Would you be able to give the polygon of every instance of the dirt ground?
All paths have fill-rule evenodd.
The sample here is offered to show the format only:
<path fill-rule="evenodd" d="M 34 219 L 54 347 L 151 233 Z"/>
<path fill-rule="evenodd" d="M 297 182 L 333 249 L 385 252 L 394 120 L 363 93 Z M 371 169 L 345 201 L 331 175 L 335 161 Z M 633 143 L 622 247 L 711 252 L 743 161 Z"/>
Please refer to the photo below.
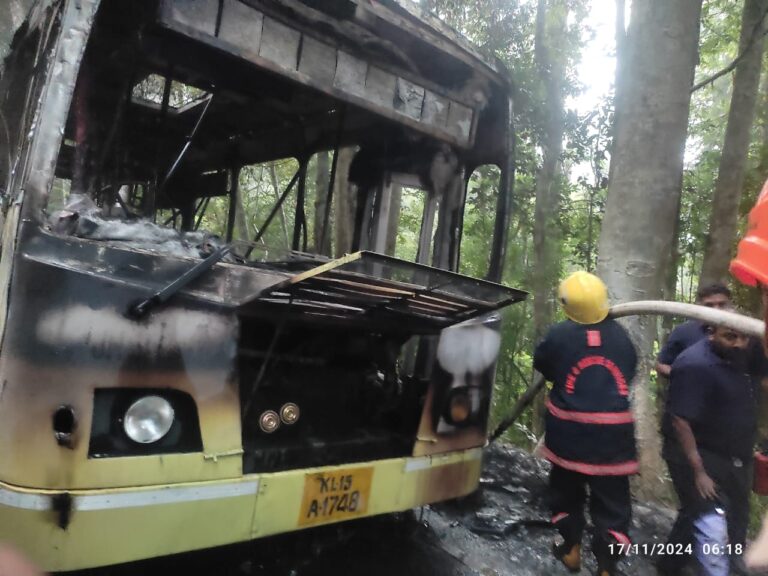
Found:
<path fill-rule="evenodd" d="M 510 446 L 493 446 L 486 451 L 481 487 L 475 494 L 460 500 L 397 514 L 263 540 L 257 542 L 82 573 L 89 576 L 165 575 L 190 573 L 229 576 L 323 576 L 335 574 L 347 576 L 531 576 L 567 574 L 566 570 L 551 558 L 549 548 L 555 532 L 548 525 L 549 515 L 545 499 L 548 464 Z M 632 537 L 637 544 L 663 542 L 675 515 L 671 509 L 635 503 Z M 623 574 L 640 576 L 656 574 L 652 558 L 638 554 L 623 561 Z M 582 574 L 594 573 L 595 567 L 588 544 Z"/>

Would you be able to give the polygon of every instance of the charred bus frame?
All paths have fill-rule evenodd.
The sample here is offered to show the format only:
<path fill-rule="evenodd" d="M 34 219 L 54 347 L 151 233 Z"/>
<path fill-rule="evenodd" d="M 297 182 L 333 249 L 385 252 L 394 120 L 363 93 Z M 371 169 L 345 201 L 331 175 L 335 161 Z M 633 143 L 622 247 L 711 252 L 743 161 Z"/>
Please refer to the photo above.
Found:
<path fill-rule="evenodd" d="M 221 0 L 49 0 L 36 3 L 14 39 L 0 79 L 3 233 L 0 266 L 2 345 L 0 363 L 0 538 L 16 543 L 48 570 L 71 570 L 197 549 L 412 507 L 466 494 L 477 486 L 499 341 L 495 311 L 526 296 L 500 284 L 514 171 L 510 87 L 501 67 L 485 60 L 451 30 L 405 1 Z M 339 149 L 357 147 L 348 178 L 357 200 L 350 253 L 337 258 L 308 253 L 307 166 L 313 152 L 333 150 L 320 244 L 328 233 Z M 487 279 L 458 275 L 463 214 L 469 174 L 483 164 L 497 164 L 501 174 Z M 298 158 L 298 171 L 252 238 L 235 238 L 240 170 L 245 166 L 291 156 Z M 399 179 L 427 191 L 415 263 L 383 255 L 391 182 Z M 262 234 L 291 193 L 296 207 L 290 246 L 266 249 Z M 196 231 L 212 197 L 230 198 L 222 239 Z M 149 78 L 160 79 L 157 103 L 137 97 L 136 87 Z M 191 88 L 192 99 L 172 106 L 174 81 Z"/>

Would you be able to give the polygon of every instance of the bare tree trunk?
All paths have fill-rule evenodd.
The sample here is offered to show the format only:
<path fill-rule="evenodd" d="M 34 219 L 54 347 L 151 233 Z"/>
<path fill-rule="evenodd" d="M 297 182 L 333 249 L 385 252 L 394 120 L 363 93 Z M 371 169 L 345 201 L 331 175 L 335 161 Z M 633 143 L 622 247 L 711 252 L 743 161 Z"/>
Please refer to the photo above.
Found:
<path fill-rule="evenodd" d="M 348 181 L 349 169 L 354 153 L 354 149 L 349 147 L 339 149 L 335 186 L 333 198 L 335 211 L 336 241 L 335 253 L 338 258 L 351 250 L 354 225 L 354 218 L 356 207 L 356 200 L 354 192 L 350 188 Z"/>
<path fill-rule="evenodd" d="M 616 75 L 618 79 L 622 72 L 621 68 L 626 64 L 626 43 L 625 12 L 626 0 L 616 0 L 616 5 L 614 29 L 617 61 L 616 68 Z"/>
<path fill-rule="evenodd" d="M 617 114 L 620 118 L 616 133 L 606 212 L 599 242 L 598 274 L 606 282 L 614 303 L 640 299 L 658 299 L 662 294 L 674 231 L 677 204 L 681 191 L 684 150 L 690 103 L 690 93 L 697 56 L 700 16 L 702 0 L 647 0 L 632 3 L 632 14 L 627 40 L 627 67 L 624 71 L 625 90 L 617 106 Z M 649 392 L 649 379 L 655 335 L 655 319 L 634 318 L 624 321 L 637 347 L 640 360 L 634 386 L 634 403 L 641 470 L 640 489 L 644 496 L 651 497 L 662 484 L 663 467 L 657 423 Z"/>
<path fill-rule="evenodd" d="M 245 203 L 243 197 L 245 193 L 244 187 L 242 185 L 242 180 L 241 178 L 239 193 L 235 195 L 236 200 L 235 219 L 235 238 L 244 241 L 248 241 L 251 237 L 247 222 L 245 207 Z M 258 196 L 254 200 L 254 205 L 257 205 Z"/>
<path fill-rule="evenodd" d="M 564 128 L 564 118 L 562 80 L 564 76 L 564 62 L 558 50 L 565 36 L 566 23 L 568 10 L 564 0 L 539 0 L 537 11 L 535 54 L 539 71 L 545 88 L 546 108 L 546 120 L 542 144 L 543 160 L 537 178 L 533 237 L 534 241 L 534 264 L 531 283 L 534 295 L 534 327 L 536 340 L 541 338 L 552 321 L 554 313 L 554 290 L 559 270 L 558 217 L 560 208 L 558 178 Z M 534 403 L 533 433 L 539 436 L 543 431 L 543 396 L 539 395 Z"/>
<path fill-rule="evenodd" d="M 694 276 L 692 272 L 689 276 L 689 283 L 687 301 L 693 301 L 693 280 Z M 698 255 L 695 250 L 691 255 L 691 271 L 696 269 L 696 264 Z"/>
<path fill-rule="evenodd" d="M 624 82 L 624 77 L 627 64 L 627 34 L 625 26 L 625 0 L 616 0 L 615 30 L 616 58 L 616 75 L 614 99 L 614 110 L 618 100 L 622 97 L 625 85 Z"/>
<path fill-rule="evenodd" d="M 315 251 L 320 254 L 326 254 L 325 247 L 320 244 L 329 244 L 328 239 L 323 242 L 324 232 L 323 234 L 324 217 L 327 201 L 329 178 L 329 157 L 327 151 L 319 151 L 316 156 L 315 192 L 314 209 L 314 227 L 313 225 Z"/>
<path fill-rule="evenodd" d="M 616 63 L 614 96 L 613 100 L 614 110 L 614 119 L 611 134 L 612 140 L 610 149 L 612 157 L 616 142 L 616 136 L 620 122 L 620 115 L 626 106 L 620 104 L 626 91 L 627 50 L 627 32 L 625 28 L 625 0 L 616 0 L 616 14 L 614 27 L 616 50 Z M 610 182 L 613 176 L 614 163 L 610 162 L 608 178 Z"/>
<path fill-rule="evenodd" d="M 666 269 L 666 279 L 663 294 L 663 300 L 675 300 L 678 274 L 678 262 L 680 258 L 679 240 L 680 236 L 680 218 L 682 206 L 682 190 L 676 208 L 673 239 L 671 246 L 670 262 Z M 669 381 L 667 377 L 657 373 L 656 386 L 656 409 L 659 424 L 666 404 Z M 666 341 L 674 326 L 674 316 L 664 316 L 657 323 L 657 340 L 661 343 Z"/>
<path fill-rule="evenodd" d="M 768 0 L 745 0 L 742 17 L 739 53 L 745 53 L 735 72 L 727 126 L 711 210 L 709 227 L 700 281 L 700 286 L 725 280 L 728 274 L 728 265 L 733 251 L 737 225 L 739 203 L 741 199 L 752 126 L 758 93 L 764 42 L 762 32 Z M 760 30 L 757 38 L 753 38 L 756 30 Z"/>

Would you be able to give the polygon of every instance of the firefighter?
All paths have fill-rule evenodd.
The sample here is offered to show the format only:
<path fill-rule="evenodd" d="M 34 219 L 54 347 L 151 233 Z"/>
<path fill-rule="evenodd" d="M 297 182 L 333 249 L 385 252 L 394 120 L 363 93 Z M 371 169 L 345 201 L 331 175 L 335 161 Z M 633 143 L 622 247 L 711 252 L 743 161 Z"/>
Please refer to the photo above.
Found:
<path fill-rule="evenodd" d="M 766 333 L 764 344 L 768 353 L 768 181 L 766 181 L 756 202 L 749 216 L 748 228 L 745 235 L 739 243 L 737 254 L 730 266 L 731 273 L 741 282 L 749 286 L 759 286 L 762 292 L 764 318 L 766 322 Z M 768 566 L 768 517 L 766 517 L 761 533 L 758 537 L 754 546 L 749 551 L 746 559 L 749 566 Z"/>
<path fill-rule="evenodd" d="M 584 507 L 588 485 L 590 514 L 595 528 L 592 548 L 597 560 L 599 576 L 615 575 L 616 563 L 630 545 L 628 534 L 631 517 L 629 476 L 638 472 L 633 419 L 630 411 L 629 386 L 635 374 L 637 358 L 632 342 L 623 327 L 614 320 L 607 318 L 609 309 L 606 287 L 600 279 L 586 272 L 576 272 L 562 282 L 559 289 L 560 302 L 568 319 L 552 327 L 534 352 L 534 366 L 553 386 L 546 403 L 547 408 L 544 455 L 552 464 L 549 482 L 552 521 L 561 536 L 553 545 L 553 553 L 570 571 L 579 572 L 581 565 L 581 542 L 585 526 Z"/>

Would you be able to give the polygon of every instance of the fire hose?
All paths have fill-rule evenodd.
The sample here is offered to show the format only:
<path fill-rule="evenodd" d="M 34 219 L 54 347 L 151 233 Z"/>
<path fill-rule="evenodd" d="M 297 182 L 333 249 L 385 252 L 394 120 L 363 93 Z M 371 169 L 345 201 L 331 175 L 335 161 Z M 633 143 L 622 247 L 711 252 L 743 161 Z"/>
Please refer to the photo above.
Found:
<path fill-rule="evenodd" d="M 608 317 L 617 318 L 638 315 L 657 315 L 683 317 L 712 325 L 726 326 L 747 335 L 760 338 L 765 332 L 765 322 L 730 311 L 716 309 L 698 305 L 677 302 L 648 300 L 623 303 L 611 307 Z M 489 438 L 489 443 L 494 442 L 511 426 L 544 387 L 546 382 L 543 376 L 537 373 L 532 383 L 518 399 L 508 416 L 502 420 Z"/>

